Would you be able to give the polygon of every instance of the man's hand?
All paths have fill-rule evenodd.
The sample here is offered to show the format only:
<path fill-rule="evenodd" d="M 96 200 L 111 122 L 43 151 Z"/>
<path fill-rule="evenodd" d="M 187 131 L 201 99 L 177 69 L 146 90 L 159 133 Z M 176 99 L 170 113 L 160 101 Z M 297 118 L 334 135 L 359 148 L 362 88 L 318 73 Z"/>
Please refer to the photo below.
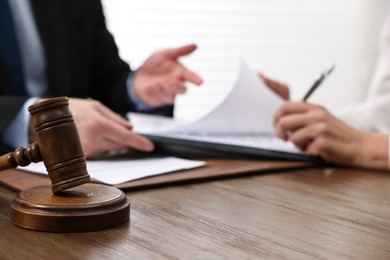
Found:
<path fill-rule="evenodd" d="M 290 140 L 299 148 L 314 156 L 320 156 L 329 161 L 336 163 L 355 166 L 371 168 L 388 169 L 388 163 L 387 151 L 388 147 L 388 135 L 384 135 L 362 132 L 350 127 L 329 113 L 327 110 L 320 106 L 302 102 L 295 103 L 287 102 L 277 111 L 274 117 L 274 124 L 276 135 L 284 140 Z"/>
<path fill-rule="evenodd" d="M 108 152 L 115 151 L 120 151 L 127 148 L 131 148 L 136 150 L 149 152 L 154 149 L 153 143 L 147 139 L 139 135 L 135 134 L 132 130 L 132 125 L 98 101 L 70 98 L 69 101 L 69 106 L 74 118 L 79 134 L 84 153 L 86 158 L 102 155 Z"/>
<path fill-rule="evenodd" d="M 197 85 L 201 85 L 203 81 L 199 76 L 182 65 L 178 60 L 181 57 L 192 53 L 198 47 L 194 44 L 192 44 L 177 48 L 168 49 L 152 54 L 139 69 L 135 76 L 133 83 L 134 92 L 142 101 L 151 106 L 155 107 L 173 104 L 177 94 L 182 94 L 186 92 L 186 88 L 185 84 L 187 81 Z"/>

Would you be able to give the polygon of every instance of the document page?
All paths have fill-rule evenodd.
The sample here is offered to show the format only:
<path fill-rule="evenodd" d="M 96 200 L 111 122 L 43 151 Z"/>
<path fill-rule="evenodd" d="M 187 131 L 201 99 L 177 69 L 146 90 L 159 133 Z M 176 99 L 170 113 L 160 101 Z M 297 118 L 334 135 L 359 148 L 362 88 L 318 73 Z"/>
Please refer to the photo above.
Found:
<path fill-rule="evenodd" d="M 92 179 L 93 179 L 106 184 L 115 185 L 141 178 L 176 171 L 190 169 L 203 166 L 207 163 L 203 161 L 198 161 L 182 159 L 174 157 L 156 156 L 149 155 L 144 158 L 134 158 L 130 157 L 122 158 L 115 158 L 100 160 L 87 160 L 87 169 Z M 17 169 L 47 175 L 46 169 L 43 163 L 33 163 L 26 167 L 20 167 Z"/>
<path fill-rule="evenodd" d="M 284 102 L 281 98 L 268 88 L 252 70 L 247 65 L 244 61 L 241 61 L 239 76 L 232 90 L 222 103 L 201 119 L 191 123 L 181 122 L 174 119 L 158 116 L 133 113 L 128 113 L 128 117 L 134 126 L 134 131 L 143 134 L 189 140 L 228 144 L 255 148 L 294 153 L 302 153 L 292 143 L 286 142 L 276 137 L 273 133 L 273 116 L 277 110 Z"/>

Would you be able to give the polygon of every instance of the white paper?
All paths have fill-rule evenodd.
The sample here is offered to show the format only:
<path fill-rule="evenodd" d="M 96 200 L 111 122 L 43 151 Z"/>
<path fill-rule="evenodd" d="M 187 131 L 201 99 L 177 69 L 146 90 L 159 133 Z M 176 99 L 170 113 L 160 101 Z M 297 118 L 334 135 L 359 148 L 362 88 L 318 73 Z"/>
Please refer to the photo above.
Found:
<path fill-rule="evenodd" d="M 223 102 L 208 114 L 202 118 L 192 123 L 179 122 L 173 119 L 159 116 L 149 115 L 134 113 L 128 113 L 128 117 L 134 127 L 135 132 L 143 134 L 151 134 L 155 136 L 164 136 L 185 139 L 237 145 L 270 150 L 297 153 L 303 153 L 296 148 L 292 143 L 283 141 L 275 136 L 273 132 L 273 116 L 279 107 L 283 104 L 283 100 L 266 86 L 254 72 L 242 60 L 238 78 L 232 90 Z"/>
<path fill-rule="evenodd" d="M 106 184 L 115 185 L 134 180 L 150 176 L 171 172 L 199 167 L 205 165 L 205 161 L 199 161 L 189 160 L 172 157 L 157 157 L 148 155 L 150 156 L 143 158 L 126 158 L 102 160 L 91 160 L 87 161 L 87 168 L 88 172 L 93 179 Z M 33 163 L 26 167 L 19 167 L 18 169 L 47 175 L 46 169 L 43 163 Z"/>
<path fill-rule="evenodd" d="M 199 120 L 189 125 L 178 128 L 173 131 L 179 133 L 196 133 L 200 135 L 209 134 L 260 134 L 260 133 L 267 134 L 273 132 L 272 122 L 274 113 L 282 105 L 283 101 L 280 97 L 274 94 L 247 65 L 244 61 L 241 61 L 240 72 L 237 80 L 232 90 L 222 103 L 207 115 Z"/>

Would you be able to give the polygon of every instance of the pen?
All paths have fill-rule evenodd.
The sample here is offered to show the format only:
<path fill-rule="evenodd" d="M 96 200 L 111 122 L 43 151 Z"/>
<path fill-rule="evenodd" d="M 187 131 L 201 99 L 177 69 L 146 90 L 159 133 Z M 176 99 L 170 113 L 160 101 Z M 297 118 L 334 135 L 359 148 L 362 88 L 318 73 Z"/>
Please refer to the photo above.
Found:
<path fill-rule="evenodd" d="M 323 72 L 318 79 L 314 82 L 312 86 L 305 95 L 303 99 L 303 101 L 306 101 L 311 95 L 321 84 L 325 79 L 334 69 L 336 65 L 333 65 L 333 66 Z"/>

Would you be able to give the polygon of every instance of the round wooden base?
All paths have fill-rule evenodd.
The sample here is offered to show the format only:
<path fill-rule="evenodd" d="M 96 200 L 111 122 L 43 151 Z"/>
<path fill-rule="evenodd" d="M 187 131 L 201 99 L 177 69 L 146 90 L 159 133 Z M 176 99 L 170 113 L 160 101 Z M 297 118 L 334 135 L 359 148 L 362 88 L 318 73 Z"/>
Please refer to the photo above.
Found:
<path fill-rule="evenodd" d="M 11 221 L 16 225 L 24 228 L 42 231 L 57 232 L 82 232 L 106 229 L 119 225 L 128 221 L 130 216 L 130 204 L 124 193 L 120 190 L 110 186 L 89 183 L 54 194 L 52 193 L 51 186 L 43 186 L 37 187 L 20 192 L 11 205 Z"/>

